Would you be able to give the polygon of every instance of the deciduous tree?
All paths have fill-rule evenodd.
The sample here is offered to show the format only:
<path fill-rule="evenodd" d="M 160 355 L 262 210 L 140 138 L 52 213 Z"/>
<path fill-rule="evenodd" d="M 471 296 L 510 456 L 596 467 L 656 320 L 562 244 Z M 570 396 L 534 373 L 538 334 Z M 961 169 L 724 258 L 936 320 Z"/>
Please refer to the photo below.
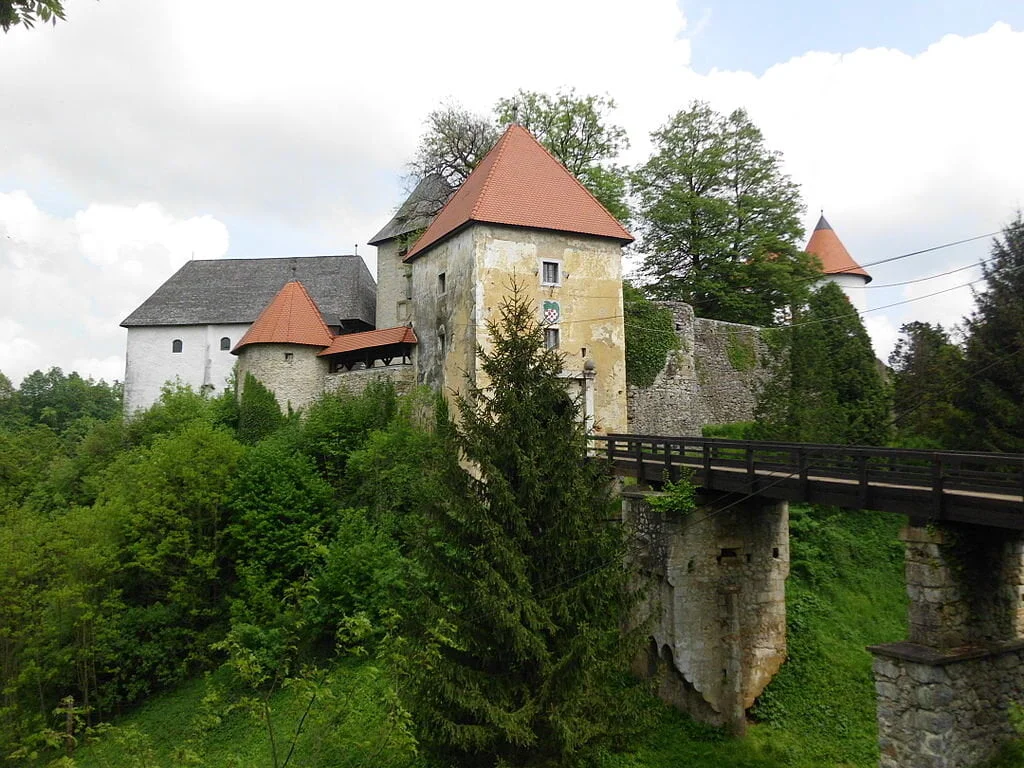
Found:
<path fill-rule="evenodd" d="M 523 124 L 619 220 L 628 220 L 626 169 L 615 162 L 620 152 L 629 147 L 625 129 L 611 122 L 609 116 L 616 106 L 609 97 L 594 95 L 578 96 L 574 90 L 568 89 L 549 94 L 520 90 L 513 95 L 499 100 L 494 109 L 494 118 L 475 114 L 456 104 L 445 105 L 429 114 L 416 156 L 410 165 L 414 178 L 418 180 L 437 173 L 454 189 L 462 183 L 499 138 L 502 128 L 513 123 Z"/>
<path fill-rule="evenodd" d="M 818 267 L 813 259 L 799 251 L 795 243 L 804 235 L 799 221 L 802 209 L 798 186 L 781 170 L 781 154 L 766 148 L 762 134 L 742 109 L 724 117 L 704 103 L 695 102 L 652 134 L 655 152 L 631 177 L 645 256 L 641 272 L 649 280 L 649 290 L 654 297 L 690 302 L 700 316 L 765 326 L 780 322 L 790 307 L 802 303 Z"/>
<path fill-rule="evenodd" d="M 7 33 L 11 27 L 20 24 L 29 28 L 33 27 L 36 21 L 56 23 L 57 19 L 64 20 L 65 16 L 62 0 L 0 0 L 0 29 Z"/>

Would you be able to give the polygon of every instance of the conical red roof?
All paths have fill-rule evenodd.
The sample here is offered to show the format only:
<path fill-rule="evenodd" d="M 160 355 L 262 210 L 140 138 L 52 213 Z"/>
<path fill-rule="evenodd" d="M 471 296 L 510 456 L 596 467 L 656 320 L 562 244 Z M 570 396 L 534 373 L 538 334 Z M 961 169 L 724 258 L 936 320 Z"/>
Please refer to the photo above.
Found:
<path fill-rule="evenodd" d="M 259 343 L 287 343 L 323 347 L 330 346 L 333 336 L 321 317 L 321 313 L 301 282 L 289 281 L 277 294 L 261 313 L 231 352 L 235 354 L 245 345 Z"/>
<path fill-rule="evenodd" d="M 444 207 L 409 252 L 405 260 L 410 261 L 427 249 L 472 222 L 491 223 L 594 235 L 629 243 L 634 239 L 591 193 L 522 126 L 511 125 Z"/>
<path fill-rule="evenodd" d="M 814 255 L 821 261 L 824 273 L 828 275 L 837 274 L 854 274 L 866 278 L 865 282 L 869 282 L 873 279 L 866 271 L 855 262 L 826 219 L 822 214 L 804 250 Z"/>

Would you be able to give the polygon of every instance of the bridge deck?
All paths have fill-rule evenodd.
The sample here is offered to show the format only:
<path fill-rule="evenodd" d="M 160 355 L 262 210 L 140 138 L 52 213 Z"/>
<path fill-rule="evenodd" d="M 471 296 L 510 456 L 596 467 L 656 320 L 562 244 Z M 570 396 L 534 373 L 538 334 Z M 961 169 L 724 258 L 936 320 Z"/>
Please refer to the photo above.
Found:
<path fill-rule="evenodd" d="M 695 485 L 713 490 L 753 494 L 787 500 L 895 512 L 920 520 L 963 522 L 1024 531 L 1024 455 L 1014 454 L 919 451 L 896 449 L 697 438 L 630 435 L 593 436 L 596 452 L 607 456 L 619 474 L 632 476 L 643 482 L 676 480 L 687 474 Z"/>

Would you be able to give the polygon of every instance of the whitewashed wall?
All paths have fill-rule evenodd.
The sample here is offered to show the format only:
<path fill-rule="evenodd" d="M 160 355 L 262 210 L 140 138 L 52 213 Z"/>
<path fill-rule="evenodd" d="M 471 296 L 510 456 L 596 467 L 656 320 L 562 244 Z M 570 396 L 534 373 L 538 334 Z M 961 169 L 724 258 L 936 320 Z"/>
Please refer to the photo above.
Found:
<path fill-rule="evenodd" d="M 863 313 L 867 308 L 867 297 L 868 291 L 864 288 L 866 281 L 864 277 L 856 274 L 834 274 L 815 284 L 815 287 L 819 287 L 827 282 L 834 282 L 842 289 L 857 311 Z"/>
<path fill-rule="evenodd" d="M 230 350 L 240 339 L 248 328 L 248 324 L 128 327 L 124 394 L 125 412 L 129 414 L 147 408 L 158 400 L 161 389 L 165 383 L 177 380 L 197 390 L 208 386 L 214 395 L 223 391 L 236 361 Z M 182 340 L 182 352 L 174 353 L 171 346 L 176 338 Z M 230 339 L 229 350 L 220 350 L 220 339 L 225 336 Z"/>

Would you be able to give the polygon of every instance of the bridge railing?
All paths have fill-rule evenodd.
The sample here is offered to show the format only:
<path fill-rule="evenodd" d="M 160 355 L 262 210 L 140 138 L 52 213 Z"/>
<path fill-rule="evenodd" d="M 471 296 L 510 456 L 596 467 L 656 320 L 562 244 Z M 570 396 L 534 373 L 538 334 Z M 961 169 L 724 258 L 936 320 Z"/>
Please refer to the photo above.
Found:
<path fill-rule="evenodd" d="M 799 500 L 878 509 L 900 505 L 907 514 L 923 514 L 938 519 L 951 509 L 964 506 L 957 497 L 972 498 L 982 506 L 995 504 L 1005 511 L 1009 507 L 1024 522 L 1024 455 L 1012 454 L 939 451 L 738 440 L 715 438 L 615 434 L 592 437 L 595 452 L 606 456 L 620 472 L 647 482 L 675 481 L 688 474 L 700 484 L 713 489 L 740 491 Z"/>

